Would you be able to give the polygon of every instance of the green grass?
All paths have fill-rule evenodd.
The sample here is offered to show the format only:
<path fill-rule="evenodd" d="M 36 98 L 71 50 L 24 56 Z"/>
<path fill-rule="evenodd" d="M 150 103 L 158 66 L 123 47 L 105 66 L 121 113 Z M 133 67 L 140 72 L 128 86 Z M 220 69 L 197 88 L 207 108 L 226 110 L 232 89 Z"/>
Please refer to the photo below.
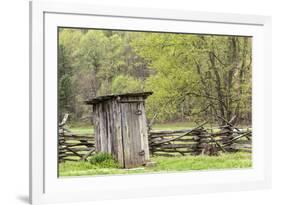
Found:
<path fill-rule="evenodd" d="M 169 123 L 155 124 L 152 128 L 152 129 L 159 130 L 171 130 L 186 129 L 193 128 L 197 126 L 198 126 L 198 124 L 189 122 L 171 122 L 173 123 Z M 93 126 L 91 125 L 80 125 L 76 124 L 68 127 L 69 130 L 74 133 L 79 134 L 92 134 L 94 130 Z M 205 126 L 208 127 L 208 125 Z"/>
<path fill-rule="evenodd" d="M 103 164 L 92 164 L 89 162 L 67 162 L 59 164 L 59 176 L 78 176 L 122 174 L 152 173 L 155 172 L 172 172 L 183 171 L 198 170 L 221 169 L 248 168 L 252 166 L 251 158 L 251 154 L 239 152 L 240 153 L 222 154 L 219 156 L 187 156 L 165 157 L 152 157 L 150 161 L 156 162 L 156 167 L 143 167 L 139 169 L 123 169 L 112 166 L 107 167 Z M 152 128 L 158 130 L 165 130 L 188 129 L 197 126 L 195 123 L 177 122 L 172 123 L 156 124 Z M 72 132 L 78 134 L 92 134 L 94 130 L 92 125 L 84 125 L 73 124 L 67 128 Z M 207 124 L 206 127 L 210 127 Z"/>
<path fill-rule="evenodd" d="M 199 125 L 194 122 L 170 122 L 168 123 L 157 123 L 152 126 L 152 129 L 161 130 L 173 130 L 184 129 L 193 128 Z M 206 125 L 207 127 L 209 126 L 207 125 Z"/>
<path fill-rule="evenodd" d="M 67 128 L 72 132 L 76 134 L 82 134 L 80 135 L 87 134 L 93 134 L 94 130 L 93 126 L 91 125 L 86 125 L 82 126 L 71 126 Z"/>
<path fill-rule="evenodd" d="M 153 125 L 152 129 L 157 130 L 176 130 L 187 129 L 191 129 L 199 125 L 193 122 L 170 122 L 168 123 L 161 123 Z M 84 134 L 91 134 L 94 132 L 94 128 L 93 125 L 84 125 L 86 124 L 81 125 L 75 124 L 68 127 L 67 127 L 70 131 L 74 133 L 83 135 Z M 208 128 L 212 127 L 210 124 L 207 124 L 203 127 Z M 245 128 L 250 126 L 240 126 L 238 127 Z M 213 125 L 213 127 L 217 127 L 218 126 Z"/>
<path fill-rule="evenodd" d="M 98 153 L 91 157 L 89 161 L 92 165 L 95 165 L 100 168 L 116 168 L 120 167 L 118 165 L 118 161 L 113 158 L 111 154 L 102 152 Z"/>
<path fill-rule="evenodd" d="M 199 170 L 222 169 L 246 168 L 250 168 L 252 166 L 251 157 L 250 153 L 237 152 L 239 153 L 223 154 L 219 156 L 188 156 L 166 157 L 152 157 L 150 161 L 156 162 L 156 166 L 152 167 L 145 167 L 138 169 L 107 168 L 103 166 L 101 167 L 97 164 L 92 164 L 88 162 L 64 162 L 59 165 L 59 176 L 79 176 L 119 174 L 133 174 L 142 173 L 165 172 L 171 172 L 184 171 Z"/>
<path fill-rule="evenodd" d="M 153 125 L 152 129 L 157 130 L 172 130 L 189 129 L 193 128 L 199 125 L 193 122 L 170 122 L 168 123 L 161 123 Z M 84 125 L 86 124 L 81 125 L 77 124 L 74 124 L 68 127 L 68 129 L 72 132 L 78 134 L 92 134 L 94 131 L 94 129 L 92 125 Z M 207 127 L 211 127 L 211 125 L 210 124 L 207 124 L 203 127 L 209 128 Z M 238 126 L 241 127 L 247 127 L 245 126 Z M 214 124 L 213 127 L 216 127 Z"/>

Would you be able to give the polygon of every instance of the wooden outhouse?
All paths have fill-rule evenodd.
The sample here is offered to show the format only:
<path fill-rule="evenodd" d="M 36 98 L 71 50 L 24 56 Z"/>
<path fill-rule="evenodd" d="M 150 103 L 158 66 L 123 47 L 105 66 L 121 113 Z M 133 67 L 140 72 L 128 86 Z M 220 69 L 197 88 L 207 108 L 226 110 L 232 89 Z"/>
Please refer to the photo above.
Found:
<path fill-rule="evenodd" d="M 112 154 L 118 161 L 120 166 L 126 168 L 131 168 L 144 165 L 149 161 L 149 154 L 148 139 L 147 124 L 145 110 L 145 99 L 153 92 L 144 92 L 140 93 L 131 93 L 116 95 L 99 96 L 89 100 L 86 103 L 93 106 L 93 119 L 95 132 L 96 152 L 104 152 Z"/>

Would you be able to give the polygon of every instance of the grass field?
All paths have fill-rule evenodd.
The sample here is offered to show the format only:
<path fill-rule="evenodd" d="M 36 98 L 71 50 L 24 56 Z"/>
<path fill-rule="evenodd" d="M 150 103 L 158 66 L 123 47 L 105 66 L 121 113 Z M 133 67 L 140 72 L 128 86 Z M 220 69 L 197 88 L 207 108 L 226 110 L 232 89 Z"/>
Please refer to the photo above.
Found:
<path fill-rule="evenodd" d="M 88 162 L 64 162 L 59 165 L 59 176 L 80 176 L 99 175 L 122 174 L 134 174 L 141 173 L 164 172 L 171 172 L 184 171 L 199 170 L 222 169 L 248 168 L 252 166 L 251 153 L 246 153 L 241 152 L 235 153 L 222 154 L 218 156 L 187 156 L 165 157 L 152 157 L 150 161 L 156 162 L 156 166 L 152 167 L 142 167 L 135 169 L 129 169 L 113 168 L 95 165 Z M 155 124 L 153 127 L 154 130 L 166 130 L 187 129 L 195 127 L 196 123 L 176 122 L 175 123 Z M 94 130 L 93 125 L 76 125 L 78 124 L 67 127 L 72 132 L 78 134 L 93 134 Z M 210 127 L 210 125 L 206 125 L 206 127 Z"/>
<path fill-rule="evenodd" d="M 251 157 L 251 153 L 244 153 L 240 152 L 238 153 L 226 154 L 222 154 L 219 156 L 190 156 L 168 157 L 152 157 L 151 160 L 157 164 L 153 167 L 142 167 L 135 169 L 108 168 L 104 167 L 99 167 L 98 165 L 94 165 L 88 162 L 64 162 L 59 165 L 59 176 L 85 176 L 119 174 L 131 174 L 159 172 L 171 172 L 184 171 L 199 170 L 222 169 L 249 168 L 252 166 Z"/>
<path fill-rule="evenodd" d="M 193 128 L 197 126 L 198 126 L 198 124 L 191 122 L 170 122 L 168 123 L 161 123 L 153 125 L 152 129 L 157 130 L 176 130 Z M 92 134 L 94 131 L 93 125 L 83 124 L 74 124 L 68 127 L 70 128 L 71 132 L 79 134 Z M 206 124 L 204 127 L 208 128 L 212 127 L 210 124 Z M 237 126 L 241 128 L 248 127 L 250 126 L 241 125 L 243 126 Z M 213 127 L 218 127 L 217 126 L 213 125 Z"/>
<path fill-rule="evenodd" d="M 71 126 L 69 129 L 70 131 L 74 133 L 83 135 L 84 134 L 93 134 L 94 130 L 93 126 L 91 125 L 85 125 L 83 126 Z"/>
<path fill-rule="evenodd" d="M 184 122 L 173 122 L 175 123 L 171 123 L 155 124 L 152 128 L 152 129 L 157 130 L 176 130 L 192 128 L 198 126 L 196 123 Z M 94 131 L 94 129 L 92 125 L 74 124 L 68 127 L 68 129 L 72 132 L 78 134 L 92 134 Z M 205 126 L 208 127 L 208 125 Z"/>

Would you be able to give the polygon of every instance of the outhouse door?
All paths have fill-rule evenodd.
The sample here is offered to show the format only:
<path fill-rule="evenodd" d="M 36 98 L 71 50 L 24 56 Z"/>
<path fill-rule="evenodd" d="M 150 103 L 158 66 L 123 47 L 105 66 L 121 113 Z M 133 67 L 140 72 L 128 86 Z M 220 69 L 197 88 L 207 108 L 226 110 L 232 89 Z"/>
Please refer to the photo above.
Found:
<path fill-rule="evenodd" d="M 144 100 L 131 100 L 126 101 L 122 100 L 121 102 L 121 123 L 123 150 L 124 168 L 130 168 L 140 166 L 145 164 L 146 160 L 149 159 L 149 150 L 148 146 L 146 118 L 144 108 Z"/>

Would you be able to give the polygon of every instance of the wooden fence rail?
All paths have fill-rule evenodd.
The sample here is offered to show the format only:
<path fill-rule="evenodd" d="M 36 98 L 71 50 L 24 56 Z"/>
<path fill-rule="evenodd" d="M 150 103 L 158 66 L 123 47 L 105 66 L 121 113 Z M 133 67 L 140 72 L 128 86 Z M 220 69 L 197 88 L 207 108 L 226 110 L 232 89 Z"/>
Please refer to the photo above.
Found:
<path fill-rule="evenodd" d="M 212 129 L 205 129 L 203 126 L 207 123 L 204 123 L 192 129 L 174 130 L 149 130 L 149 147 L 151 155 L 172 156 L 183 155 L 197 155 L 201 154 L 210 155 L 217 155 L 221 152 L 234 152 L 238 151 L 251 152 L 252 146 L 251 136 L 252 134 L 251 129 L 237 129 L 239 128 L 228 129 L 231 127 L 227 127 Z M 59 162 L 70 160 L 72 161 L 85 160 L 89 157 L 95 155 L 95 142 L 94 135 L 82 135 L 74 134 L 60 127 L 59 136 Z"/>
<path fill-rule="evenodd" d="M 90 156 L 94 155 L 95 151 L 95 142 L 94 135 L 88 134 L 87 136 L 86 134 L 80 135 L 72 133 L 68 130 L 64 128 L 65 123 L 60 123 L 59 127 L 58 150 L 58 154 L 59 162 L 68 161 L 72 161 L 85 160 Z M 66 120 L 64 117 L 64 121 L 66 121 L 68 116 L 67 115 Z"/>
<path fill-rule="evenodd" d="M 220 151 L 223 152 L 233 152 L 240 151 L 251 152 L 252 146 L 251 137 L 251 133 L 250 129 L 242 129 L 229 131 L 225 131 L 225 129 L 205 129 L 201 126 L 190 130 L 159 131 L 150 131 L 149 135 L 149 139 L 150 151 L 152 155 L 157 155 L 170 156 L 191 154 L 194 155 L 202 154 L 213 155 L 218 155 Z"/>

